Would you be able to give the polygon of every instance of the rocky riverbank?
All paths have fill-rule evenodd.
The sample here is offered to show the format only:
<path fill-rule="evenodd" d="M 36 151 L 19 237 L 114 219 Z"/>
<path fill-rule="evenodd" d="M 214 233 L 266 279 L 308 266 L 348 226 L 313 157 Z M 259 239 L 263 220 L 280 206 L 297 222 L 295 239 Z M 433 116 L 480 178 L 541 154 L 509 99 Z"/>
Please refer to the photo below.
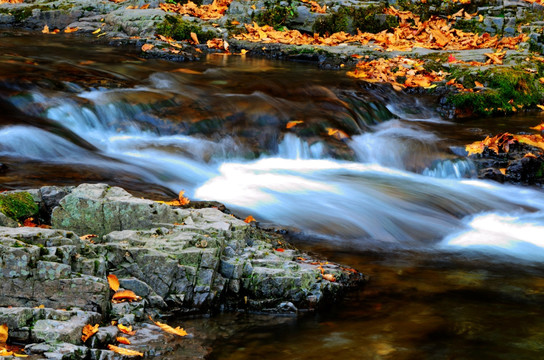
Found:
<path fill-rule="evenodd" d="M 105 346 L 114 343 L 119 330 L 116 326 L 108 325 L 111 321 L 133 326 L 141 338 L 130 348 L 150 354 L 155 351 L 146 341 L 157 336 L 157 328 L 148 319 L 183 313 L 210 313 L 227 310 L 247 312 L 295 314 L 315 309 L 338 300 L 347 289 L 365 280 L 363 275 L 352 269 L 314 259 L 289 245 L 281 235 L 266 231 L 213 208 L 196 209 L 177 207 L 132 196 L 123 189 L 102 184 L 84 184 L 77 187 L 44 187 L 34 190 L 0 193 L 0 268 L 0 324 L 8 324 L 10 342 L 26 344 L 26 353 L 57 359 L 107 359 L 115 357 Z M 111 303 L 112 293 L 105 278 L 109 273 L 119 277 L 121 289 L 132 290 L 140 299 L 130 302 Z M 101 324 L 99 332 L 84 344 L 81 339 L 82 329 L 86 324 Z M 47 223 L 50 219 L 50 226 L 36 227 L 36 223 Z M 24 227 L 18 225 L 31 217 Z"/>

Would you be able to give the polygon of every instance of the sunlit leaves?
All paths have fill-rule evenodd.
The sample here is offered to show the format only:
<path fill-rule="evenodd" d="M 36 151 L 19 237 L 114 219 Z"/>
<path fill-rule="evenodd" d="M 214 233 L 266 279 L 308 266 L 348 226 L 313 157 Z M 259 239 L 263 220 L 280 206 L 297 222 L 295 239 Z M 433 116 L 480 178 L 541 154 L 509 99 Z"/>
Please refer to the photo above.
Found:
<path fill-rule="evenodd" d="M 189 334 L 182 328 L 178 326 L 179 327 L 174 328 L 164 323 L 159 322 L 153 320 L 149 315 L 149 319 L 156 325 L 166 332 L 183 337 Z"/>
<path fill-rule="evenodd" d="M 289 129 L 294 127 L 300 124 L 304 123 L 305 122 L 301 120 L 292 120 L 294 121 L 289 121 L 286 125 L 286 129 Z"/>
<path fill-rule="evenodd" d="M 323 279 L 327 280 L 331 282 L 335 282 L 336 281 L 336 277 L 335 279 L 334 275 L 330 274 L 324 274 L 322 275 Z"/>
<path fill-rule="evenodd" d="M 121 344 L 129 345 L 131 344 L 130 340 L 125 337 L 116 337 L 116 341 Z"/>
<path fill-rule="evenodd" d="M 93 326 L 89 324 L 87 324 L 82 330 L 82 334 L 81 339 L 84 343 L 85 342 L 93 335 L 98 332 L 99 324 L 96 324 Z"/>
<path fill-rule="evenodd" d="M 533 129 L 539 131 L 544 131 L 544 123 L 542 123 L 538 125 L 533 127 L 530 127 L 530 129 Z"/>
<path fill-rule="evenodd" d="M 157 201 L 155 202 L 163 203 L 168 205 L 177 206 L 185 206 L 189 204 L 190 202 L 190 200 L 186 197 L 184 196 L 185 192 L 184 190 L 183 190 L 179 192 L 178 197 L 179 198 L 169 201 Z"/>
<path fill-rule="evenodd" d="M 540 134 L 536 135 L 515 135 L 508 133 L 504 133 L 491 137 L 487 137 L 483 140 L 474 142 L 471 144 L 466 145 L 465 149 L 468 153 L 468 156 L 472 155 L 481 154 L 486 148 L 492 151 L 496 154 L 504 153 L 508 153 L 512 144 L 521 143 L 536 147 L 544 150 L 544 139 Z"/>
<path fill-rule="evenodd" d="M 4 325 L 0 325 L 0 346 L 2 346 L 6 344 L 8 337 L 8 328 L 7 324 L 2 324 Z"/>
<path fill-rule="evenodd" d="M 116 292 L 119 288 L 120 285 L 117 276 L 113 274 L 111 274 L 107 276 L 108 283 L 111 289 Z"/>
<path fill-rule="evenodd" d="M 144 354 L 140 352 L 133 350 L 128 349 L 116 346 L 110 344 L 109 346 L 108 344 L 108 349 L 116 353 L 127 356 L 139 356 L 143 357 Z"/>
<path fill-rule="evenodd" d="M 198 6 L 194 3 L 191 0 L 184 4 L 176 3 L 178 4 L 163 3 L 159 4 L 159 8 L 165 11 L 170 12 L 174 12 L 183 15 L 188 15 L 200 18 L 204 20 L 208 20 L 217 19 L 223 16 L 228 8 L 232 0 L 214 0 L 212 4 L 208 5 L 204 5 Z"/>

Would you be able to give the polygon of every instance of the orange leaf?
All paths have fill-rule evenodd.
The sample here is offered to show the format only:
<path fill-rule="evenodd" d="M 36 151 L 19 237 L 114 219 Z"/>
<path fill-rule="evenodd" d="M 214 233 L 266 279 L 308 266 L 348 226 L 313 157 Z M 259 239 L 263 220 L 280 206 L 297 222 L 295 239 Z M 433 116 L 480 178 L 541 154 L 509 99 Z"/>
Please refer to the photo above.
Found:
<path fill-rule="evenodd" d="M 108 282 L 111 289 L 116 292 L 118 291 L 120 285 L 117 276 L 113 274 L 111 274 L 107 276 L 107 278 Z"/>
<path fill-rule="evenodd" d="M 539 131 L 543 131 L 544 129 L 544 123 L 542 123 L 534 127 L 530 127 L 530 129 L 533 129 Z"/>
<path fill-rule="evenodd" d="M 117 337 L 116 340 L 117 342 L 122 344 L 129 345 L 131 344 L 130 340 L 125 337 Z"/>
<path fill-rule="evenodd" d="M 499 172 L 500 170 L 501 174 L 506 175 L 506 170 L 508 169 L 504 168 L 499 168 Z"/>
<path fill-rule="evenodd" d="M 150 5 L 149 3 L 147 4 L 145 4 L 140 7 L 140 9 L 148 9 Z"/>
<path fill-rule="evenodd" d="M 282 248 L 277 248 L 273 250 L 280 252 L 284 252 L 285 250 Z"/>
<path fill-rule="evenodd" d="M 133 291 L 129 290 L 121 290 L 123 291 L 118 291 L 113 295 L 112 300 L 113 303 L 119 303 L 127 301 L 131 302 L 133 301 L 137 301 L 141 299 L 141 297 L 137 296 Z"/>
<path fill-rule="evenodd" d="M 295 121 L 290 121 L 286 124 L 286 128 L 289 129 L 296 126 L 296 125 L 304 123 L 304 121 L 300 120 L 293 120 Z"/>
<path fill-rule="evenodd" d="M 99 324 L 96 324 L 93 326 L 89 324 L 87 324 L 82 330 L 82 334 L 81 338 L 83 342 L 86 342 L 88 338 L 89 338 L 93 335 L 98 332 Z"/>
<path fill-rule="evenodd" d="M 79 27 L 72 28 L 70 27 L 66 27 L 64 30 L 65 33 L 70 33 L 75 32 L 79 30 Z"/>
<path fill-rule="evenodd" d="M 253 216 L 249 215 L 249 217 L 248 215 L 244 221 L 245 223 L 249 223 L 257 221 L 256 220 Z"/>
<path fill-rule="evenodd" d="M 178 197 L 178 198 L 180 205 L 184 206 L 189 204 L 190 202 L 190 200 L 184 196 L 184 192 L 183 190 L 179 192 Z"/>
<path fill-rule="evenodd" d="M 133 331 L 132 326 L 128 326 L 128 327 L 122 324 L 117 324 L 118 329 L 123 333 L 131 336 L 136 334 L 136 331 Z"/>
<path fill-rule="evenodd" d="M 232 20 L 234 21 L 231 21 L 231 25 L 239 25 L 240 23 L 240 22 L 236 20 Z"/>
<path fill-rule="evenodd" d="M 337 279 L 333 276 L 335 275 L 329 274 L 323 274 L 322 277 L 327 280 L 331 282 L 335 282 L 336 280 Z"/>
<path fill-rule="evenodd" d="M 154 48 L 154 45 L 153 44 L 149 44 L 145 43 L 147 44 L 142 45 L 141 50 L 145 52 L 149 51 Z"/>
<path fill-rule="evenodd" d="M 197 34 L 193 32 L 190 33 L 191 38 L 194 42 L 196 44 L 200 44 L 199 40 L 198 39 Z"/>
<path fill-rule="evenodd" d="M 8 328 L 7 324 L 4 324 L 0 326 L 0 345 L 5 344 L 6 344 L 8 337 Z"/>
<path fill-rule="evenodd" d="M 116 353 L 127 356 L 142 356 L 142 358 L 144 354 L 140 352 L 124 348 L 115 346 L 110 344 L 107 348 Z"/>
<path fill-rule="evenodd" d="M 174 328 L 166 324 L 160 322 L 154 321 L 149 315 L 149 319 L 156 325 L 161 328 L 165 332 L 180 336 L 182 337 L 188 335 L 188 334 L 185 330 L 178 326 L 179 327 Z"/>
<path fill-rule="evenodd" d="M 525 158 L 537 158 L 537 156 L 532 153 L 528 152 L 530 153 L 525 154 L 524 157 Z"/>
<path fill-rule="evenodd" d="M 483 87 L 485 86 L 481 83 L 477 81 L 474 81 L 475 86 L 478 87 Z"/>

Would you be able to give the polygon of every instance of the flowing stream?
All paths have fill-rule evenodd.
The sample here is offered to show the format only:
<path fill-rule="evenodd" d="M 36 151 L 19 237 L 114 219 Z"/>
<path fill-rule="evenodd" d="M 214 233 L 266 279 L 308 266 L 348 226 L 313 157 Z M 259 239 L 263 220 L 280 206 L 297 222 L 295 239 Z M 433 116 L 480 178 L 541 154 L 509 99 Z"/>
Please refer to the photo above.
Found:
<path fill-rule="evenodd" d="M 539 358 L 544 351 L 544 321 L 542 306 L 544 290 L 544 193 L 540 189 L 500 184 L 476 179 L 474 165 L 463 157 L 463 145 L 494 133 L 523 131 L 543 121 L 537 117 L 523 116 L 454 123 L 441 120 L 426 102 L 381 87 L 369 89 L 339 72 L 321 72 L 312 65 L 263 60 L 244 56 L 209 55 L 203 62 L 181 64 L 141 58 L 133 50 L 86 43 L 76 37 L 0 32 L 0 164 L 0 188 L 32 188 L 45 184 L 77 184 L 83 182 L 107 182 L 149 197 L 173 197 L 182 189 L 193 200 L 217 200 L 240 214 L 251 214 L 260 221 L 293 228 L 295 245 L 335 261 L 343 262 L 371 275 L 371 282 L 340 305 L 311 317 L 277 319 L 225 314 L 212 319 L 184 319 L 184 325 L 209 333 L 213 359 L 307 359 L 340 357 L 346 359 L 506 359 Z M 287 130 L 288 121 L 302 121 Z"/>

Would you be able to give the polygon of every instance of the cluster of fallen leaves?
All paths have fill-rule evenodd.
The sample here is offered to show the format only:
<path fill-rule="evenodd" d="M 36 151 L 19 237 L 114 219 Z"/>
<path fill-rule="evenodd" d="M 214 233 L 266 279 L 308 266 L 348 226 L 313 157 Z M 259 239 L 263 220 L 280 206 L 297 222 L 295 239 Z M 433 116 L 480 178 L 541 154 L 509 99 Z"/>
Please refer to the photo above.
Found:
<path fill-rule="evenodd" d="M 0 357 L 14 356 L 15 357 L 28 357 L 28 355 L 18 353 L 9 348 L 7 344 L 8 334 L 8 328 L 7 324 L 2 324 L 4 325 L 0 325 Z"/>
<path fill-rule="evenodd" d="M 199 6 L 191 1 L 189 1 L 185 4 L 176 3 L 178 4 L 160 3 L 159 8 L 167 12 L 174 12 L 183 15 L 188 15 L 200 18 L 204 20 L 210 20 L 217 19 L 223 16 L 228 8 L 232 0 L 214 0 L 212 4 L 208 5 L 203 5 Z"/>
<path fill-rule="evenodd" d="M 487 148 L 497 154 L 502 153 L 508 153 L 511 145 L 519 143 L 526 144 L 544 150 L 544 139 L 541 134 L 525 135 L 516 135 L 509 133 L 504 133 L 491 137 L 487 136 L 484 140 L 474 142 L 465 146 L 468 156 L 482 153 Z M 540 130 L 544 129 L 544 124 L 541 124 L 531 129 Z M 533 154 L 529 153 L 524 156 L 527 157 L 537 157 Z"/>
<path fill-rule="evenodd" d="M 129 290 L 123 290 L 119 291 L 119 280 L 115 275 L 111 274 L 107 277 L 110 288 L 115 291 L 112 302 L 132 301 L 142 299 Z M 149 319 L 163 331 L 180 336 L 186 336 L 187 332 L 183 328 L 179 327 L 174 328 L 164 323 L 155 321 L 150 316 Z M 122 355 L 131 356 L 143 356 L 144 354 L 140 352 L 111 344 L 109 344 L 108 349 Z M 100 326 L 97 324 L 94 325 L 88 324 L 82 329 L 82 334 L 81 338 L 84 343 L 91 337 L 98 332 Z M 133 330 L 132 326 L 128 326 L 112 321 L 112 325 L 116 325 L 120 332 L 126 335 L 132 336 L 136 334 L 136 330 Z M 131 341 L 126 336 L 120 336 L 116 338 L 117 343 L 127 345 L 131 345 Z"/>
<path fill-rule="evenodd" d="M 47 34 L 57 34 L 61 32 L 61 30 L 57 28 L 52 30 L 51 31 L 48 25 L 44 25 L 44 28 L 42 29 L 42 33 Z M 63 33 L 72 33 L 77 31 L 80 29 L 77 27 L 73 27 L 75 28 L 70 27 L 66 27 L 63 31 L 65 32 Z"/>
<path fill-rule="evenodd" d="M 405 87 L 418 87 L 431 88 L 433 82 L 442 81 L 448 73 L 428 71 L 423 68 L 424 60 L 417 60 L 398 56 L 391 59 L 385 59 L 381 58 L 376 60 L 359 62 L 356 66 L 356 69 L 347 73 L 348 76 L 354 77 L 369 82 L 373 82 L 390 83 L 396 90 L 400 90 Z M 402 83 L 398 81 L 400 78 L 404 79 Z"/>
<path fill-rule="evenodd" d="M 22 3 L 25 1 L 23 0 L 0 0 L 0 4 L 5 3 L 12 3 L 10 4 Z"/>
<path fill-rule="evenodd" d="M 296 45 L 326 45 L 333 46 L 345 43 L 356 42 L 366 45 L 371 42 L 388 51 L 408 51 L 416 47 L 432 49 L 453 50 L 463 50 L 485 48 L 507 48 L 514 49 L 519 43 L 528 39 L 527 34 L 521 34 L 516 37 L 508 37 L 500 39 L 496 36 L 492 36 L 487 33 L 480 35 L 452 28 L 452 24 L 446 19 L 432 17 L 426 21 L 422 22 L 419 17 L 408 11 L 400 11 L 392 7 L 385 9 L 386 14 L 397 16 L 400 20 L 399 26 L 376 34 L 359 32 L 356 36 L 344 32 L 340 32 L 325 36 L 303 34 L 296 30 L 277 31 L 271 26 L 259 26 L 255 23 L 245 25 L 248 34 L 239 34 L 234 37 L 240 40 L 246 40 L 254 42 L 291 44 Z M 466 19 L 475 16 L 465 13 L 461 11 L 451 16 L 451 20 L 460 16 Z"/>
<path fill-rule="evenodd" d="M 190 202 L 190 200 L 186 197 L 184 195 L 185 192 L 183 190 L 179 192 L 178 197 L 179 198 L 169 201 L 156 201 L 156 202 L 174 206 L 185 206 L 189 204 Z"/>

